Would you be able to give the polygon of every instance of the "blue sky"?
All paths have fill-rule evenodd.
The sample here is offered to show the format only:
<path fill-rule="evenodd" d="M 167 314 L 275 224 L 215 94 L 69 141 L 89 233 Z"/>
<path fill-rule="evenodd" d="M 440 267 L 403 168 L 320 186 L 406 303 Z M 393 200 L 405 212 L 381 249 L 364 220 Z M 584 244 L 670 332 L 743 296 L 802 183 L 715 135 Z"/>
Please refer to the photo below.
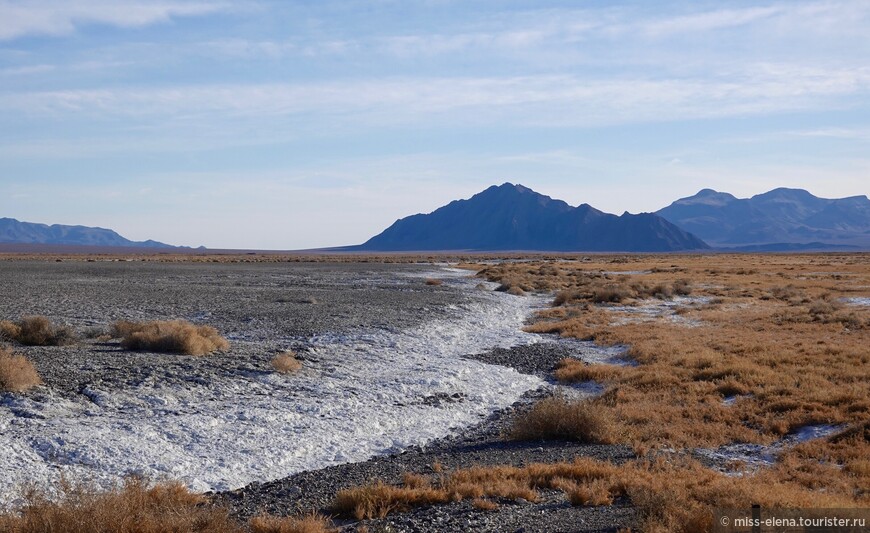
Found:
<path fill-rule="evenodd" d="M 129 238 L 214 247 L 293 249 L 359 243 L 404 215 L 428 211 L 506 180 L 576 204 L 585 202 L 611 213 L 653 211 L 707 186 L 745 197 L 780 186 L 801 187 L 826 198 L 870 193 L 870 1 L 668 2 L 409 0 L 335 1 L 84 0 L 0 1 L 0 215 L 30 221 L 111 227 Z"/>

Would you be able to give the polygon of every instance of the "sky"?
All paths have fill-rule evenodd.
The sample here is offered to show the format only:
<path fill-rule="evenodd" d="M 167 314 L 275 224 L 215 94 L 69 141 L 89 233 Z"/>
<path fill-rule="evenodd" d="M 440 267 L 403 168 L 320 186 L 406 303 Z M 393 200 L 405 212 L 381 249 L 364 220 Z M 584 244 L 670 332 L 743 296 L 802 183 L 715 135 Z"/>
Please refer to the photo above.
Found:
<path fill-rule="evenodd" d="M 781 2 L 468 0 L 75 0 L 0 0 L 0 215 L 33 222 L 107 226 L 132 239 L 217 248 L 300 249 L 361 243 L 403 216 L 427 211 L 503 182 L 518 183 L 573 205 L 585 203 L 612 213 L 654 211 L 707 187 L 745 197 L 779 187 L 796 187 L 829 198 L 870 194 L 870 0 L 793 0 Z"/>

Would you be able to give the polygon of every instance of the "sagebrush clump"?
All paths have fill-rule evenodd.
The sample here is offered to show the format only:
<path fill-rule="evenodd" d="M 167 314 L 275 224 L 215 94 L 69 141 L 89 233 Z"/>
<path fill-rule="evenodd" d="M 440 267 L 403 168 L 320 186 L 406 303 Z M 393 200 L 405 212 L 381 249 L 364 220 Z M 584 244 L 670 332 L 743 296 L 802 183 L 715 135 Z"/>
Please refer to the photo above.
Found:
<path fill-rule="evenodd" d="M 302 364 L 296 357 L 296 353 L 289 350 L 275 356 L 271 361 L 271 365 L 275 371 L 283 374 L 294 373 L 302 369 Z"/>
<path fill-rule="evenodd" d="M 518 416 L 514 421 L 509 434 L 512 440 L 575 440 L 586 443 L 609 444 L 614 442 L 615 423 L 610 416 L 610 411 L 598 407 L 588 400 L 571 400 L 560 394 L 537 402 L 528 413 Z"/>
<path fill-rule="evenodd" d="M 208 326 L 198 325 L 182 320 L 141 322 L 119 321 L 112 325 L 112 334 L 113 338 L 121 338 L 121 343 L 126 349 L 193 355 L 206 355 L 216 351 L 223 351 L 229 349 L 229 342 L 221 336 L 215 328 Z"/>
<path fill-rule="evenodd" d="M 41 384 L 42 381 L 34 366 L 28 359 L 23 356 L 17 355 L 7 348 L 0 347 L 0 391 L 13 392 L 22 392 L 32 388 Z"/>
<path fill-rule="evenodd" d="M 59 326 L 52 324 L 50 320 L 43 316 L 27 316 L 16 322 L 6 320 L 0 321 L 0 340 L 12 341 L 29 346 L 62 346 L 76 343 L 76 336 L 73 330 L 67 326 Z"/>

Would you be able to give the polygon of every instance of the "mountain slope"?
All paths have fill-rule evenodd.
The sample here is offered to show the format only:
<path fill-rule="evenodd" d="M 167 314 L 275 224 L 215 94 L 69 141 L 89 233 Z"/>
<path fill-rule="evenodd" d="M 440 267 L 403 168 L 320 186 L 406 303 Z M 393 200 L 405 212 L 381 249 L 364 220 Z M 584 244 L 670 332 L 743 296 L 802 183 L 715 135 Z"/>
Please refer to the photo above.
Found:
<path fill-rule="evenodd" d="M 671 251 L 709 248 L 704 242 L 674 226 L 660 217 L 650 214 L 616 216 L 602 212 L 586 204 L 576 207 L 537 193 L 523 186 L 506 183 L 500 186 L 493 186 L 467 200 L 457 200 L 430 213 L 410 216 L 397 221 L 383 232 L 361 245 L 350 249 L 370 251 L 499 250 L 578 251 Z"/>
<path fill-rule="evenodd" d="M 824 245 L 870 246 L 870 200 L 865 195 L 839 199 L 823 199 L 801 189 L 779 188 L 747 199 L 739 199 L 729 194 L 705 189 L 693 196 L 680 199 L 656 213 L 684 230 L 692 233 L 714 246 L 752 246 L 787 243 L 792 244 L 820 243 Z"/>
<path fill-rule="evenodd" d="M 151 240 L 140 242 L 128 240 L 112 230 L 93 227 L 61 225 L 57 224 L 51 225 L 23 222 L 10 218 L 0 218 L 0 243 L 76 245 L 168 248 L 173 246 Z"/>

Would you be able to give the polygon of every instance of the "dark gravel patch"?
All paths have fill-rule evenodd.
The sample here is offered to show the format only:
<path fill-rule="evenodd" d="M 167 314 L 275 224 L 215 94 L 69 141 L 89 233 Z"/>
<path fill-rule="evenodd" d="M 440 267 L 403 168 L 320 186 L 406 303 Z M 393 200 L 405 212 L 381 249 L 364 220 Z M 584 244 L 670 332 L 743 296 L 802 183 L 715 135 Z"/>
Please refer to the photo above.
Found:
<path fill-rule="evenodd" d="M 575 358 L 593 360 L 601 360 L 601 348 L 590 342 L 567 339 L 553 342 L 544 342 L 507 349 L 497 348 L 485 353 L 465 356 L 468 358 L 480 361 L 485 363 L 513 368 L 519 372 L 538 376 L 544 380 L 553 381 L 553 372 L 560 361 L 566 358 Z M 624 360 L 620 356 L 622 348 L 608 348 L 609 358 L 624 364 Z"/>
<path fill-rule="evenodd" d="M 552 343 L 538 343 L 525 346 L 520 346 L 508 349 L 498 348 L 486 353 L 466 356 L 469 358 L 480 361 L 485 363 L 513 368 L 519 372 L 538 376 L 545 379 L 549 379 L 558 362 L 568 357 L 576 356 L 577 349 L 554 342 Z"/>

